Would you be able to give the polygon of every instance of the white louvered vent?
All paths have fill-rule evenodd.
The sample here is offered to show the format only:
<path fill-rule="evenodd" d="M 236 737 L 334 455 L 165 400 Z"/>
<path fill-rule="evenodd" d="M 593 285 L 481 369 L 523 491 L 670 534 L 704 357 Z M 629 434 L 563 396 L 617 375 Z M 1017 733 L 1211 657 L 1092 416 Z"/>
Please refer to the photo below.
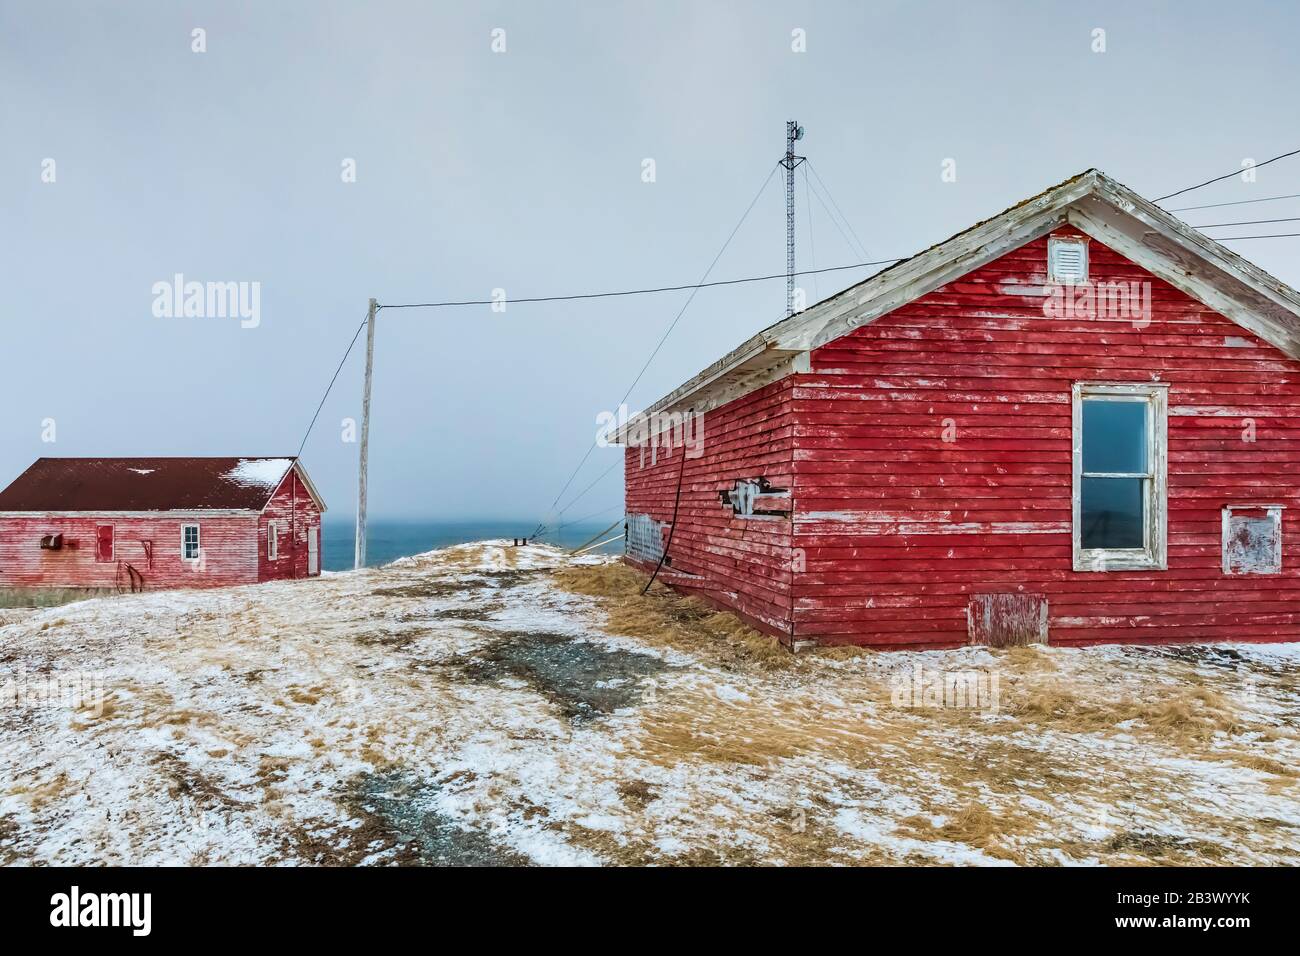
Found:
<path fill-rule="evenodd" d="M 1087 244 L 1083 241 L 1071 239 L 1050 239 L 1048 251 L 1048 268 L 1050 281 L 1062 283 L 1075 283 L 1086 282 L 1088 278 L 1088 263 Z"/>

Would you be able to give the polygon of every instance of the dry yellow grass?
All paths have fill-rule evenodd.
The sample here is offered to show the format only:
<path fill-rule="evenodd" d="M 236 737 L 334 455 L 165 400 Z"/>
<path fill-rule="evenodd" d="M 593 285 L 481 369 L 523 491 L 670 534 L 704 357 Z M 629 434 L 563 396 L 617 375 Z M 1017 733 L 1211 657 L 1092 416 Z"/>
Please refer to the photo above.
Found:
<path fill-rule="evenodd" d="M 1098 696 L 1084 698 L 1073 688 L 1055 682 L 1031 687 L 1012 703 L 1011 711 L 1019 717 L 1038 723 L 1047 723 L 1067 732 L 1089 732 L 1111 728 L 1132 721 L 1139 722 L 1143 728 L 1174 739 L 1205 740 L 1219 732 L 1232 733 L 1242 728 L 1231 705 L 1223 695 L 1204 687 L 1182 688 L 1170 691 L 1159 699 L 1108 699 Z"/>
<path fill-rule="evenodd" d="M 1142 680 L 1110 686 L 1075 672 L 1074 661 L 1037 646 L 988 651 L 1003 688 L 1002 712 L 1018 719 L 1013 723 L 987 724 L 979 711 L 949 708 L 910 710 L 890 705 L 890 668 L 868 666 L 834 678 L 814 662 L 870 653 L 856 648 L 825 648 L 811 655 L 794 655 L 734 617 L 660 586 L 641 596 L 647 576 L 621 563 L 559 569 L 555 579 L 564 590 L 595 597 L 607 616 L 609 630 L 691 653 L 702 660 L 780 679 L 780 691 L 750 699 L 721 701 L 704 688 L 668 692 L 646 715 L 630 753 L 664 768 L 697 763 L 753 768 L 753 772 L 812 757 L 869 770 L 898 791 L 945 798 L 930 810 L 944 819 L 937 827 L 925 813 L 900 821 L 897 833 L 920 841 L 961 844 L 1014 863 L 1042 863 L 1041 845 L 1056 826 L 1050 812 L 1026 809 L 1004 798 L 1028 785 L 1048 803 L 1102 805 L 1138 799 L 1164 784 L 1165 777 L 1148 767 L 1140 781 L 1133 778 L 1129 748 L 1096 758 L 1086 775 L 1067 754 L 1015 743 L 1013 736 L 1028 725 L 1052 732 L 1093 736 L 1148 736 L 1193 758 L 1225 759 L 1272 776 L 1271 790 L 1288 787 L 1295 774 L 1274 756 L 1220 748 L 1223 735 L 1239 735 L 1245 726 L 1228 695 L 1197 680 L 1175 683 Z M 778 826 L 765 831 L 783 859 L 834 859 L 833 842 L 815 831 L 796 834 Z M 1070 851 L 1080 857 L 1123 862 L 1147 852 L 1142 841 L 1079 844 Z M 842 707 L 835 721 L 825 721 L 818 692 L 832 679 Z M 1201 849 L 1160 848 L 1160 859 L 1197 859 Z M 647 853 L 635 839 L 615 855 L 629 862 Z M 1214 820 L 1189 813 L 1188 817 L 1213 828 Z"/>
<path fill-rule="evenodd" d="M 1010 844 L 1013 837 L 1031 835 L 1036 832 L 1037 827 L 1031 818 L 989 810 L 983 803 L 972 801 L 959 810 L 947 816 L 943 823 L 937 826 L 926 816 L 918 815 L 900 821 L 901 825 L 921 839 L 949 841 L 979 848 L 992 857 L 1020 863 L 1026 862 L 1024 855 Z"/>
<path fill-rule="evenodd" d="M 703 601 L 656 583 L 646 595 L 641 593 L 649 576 L 621 562 L 609 562 L 596 565 L 567 566 L 554 572 L 555 581 L 566 591 L 596 598 L 607 615 L 607 625 L 610 632 L 641 638 L 648 642 L 704 655 L 713 662 L 756 670 L 777 671 L 797 667 L 804 655 L 796 657 L 775 638 L 757 631 L 734 614 L 716 610 Z M 874 653 L 852 645 L 818 648 L 813 654 L 821 659 L 842 660 Z"/>
<path fill-rule="evenodd" d="M 613 633 L 636 637 L 650 643 L 698 653 L 712 660 L 729 665 L 762 670 L 777 670 L 793 666 L 795 659 L 777 640 L 750 627 L 733 614 L 717 611 L 698 599 L 684 596 L 657 584 L 646 594 L 641 593 L 647 579 L 646 575 L 620 562 L 565 567 L 554 572 L 555 579 L 561 588 L 572 593 L 595 597 L 607 616 L 607 629 Z"/>
<path fill-rule="evenodd" d="M 575 847 L 609 863 L 644 864 L 1016 863 L 1294 863 L 1297 794 L 1295 676 L 1263 657 L 1228 666 L 1195 658 L 1028 647 L 915 654 L 830 648 L 796 656 L 733 616 L 657 585 L 642 597 L 646 576 L 620 563 L 541 569 L 564 556 L 472 544 L 358 576 L 336 575 L 292 593 L 278 585 L 188 611 L 178 627 L 170 610 L 145 625 L 106 606 L 94 623 L 69 611 L 67 627 L 27 642 L 41 661 L 52 636 L 87 671 L 112 665 L 106 714 L 11 737 L 39 745 L 43 764 L 1 788 L 41 817 L 20 833 L 32 858 L 48 831 L 50 846 L 84 848 L 65 828 L 80 805 L 85 766 L 113 768 L 99 782 L 137 781 L 113 799 L 148 811 L 133 825 L 141 835 L 175 803 L 220 813 L 229 826 L 289 840 L 269 854 L 270 861 L 359 862 L 394 834 L 391 825 L 354 807 L 346 833 L 304 816 L 314 801 L 345 790 L 360 761 L 376 773 L 400 772 L 453 791 L 476 831 L 522 833 L 548 847 Z M 608 626 L 582 615 L 584 631 L 623 635 L 614 645 L 674 650 L 639 703 L 573 731 L 542 697 L 514 682 L 468 684 L 446 656 L 516 632 L 477 626 L 532 601 L 555 613 L 595 610 Z M 891 684 L 916 666 L 934 672 L 976 670 L 999 678 L 1001 704 L 993 708 L 898 705 Z M 195 858 L 237 863 L 216 830 Z M 591 597 L 581 600 L 534 586 L 552 573 L 563 590 Z M 145 840 L 100 855 L 121 862 Z M 93 652 L 96 628 L 114 638 Z M 304 596 L 319 595 L 304 626 Z M 484 747 L 502 759 L 478 766 Z"/>

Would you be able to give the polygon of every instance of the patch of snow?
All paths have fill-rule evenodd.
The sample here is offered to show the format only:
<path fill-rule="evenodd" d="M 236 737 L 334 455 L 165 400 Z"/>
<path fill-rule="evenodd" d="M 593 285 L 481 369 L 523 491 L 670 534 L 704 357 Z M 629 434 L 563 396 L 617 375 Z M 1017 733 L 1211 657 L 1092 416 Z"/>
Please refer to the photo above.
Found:
<path fill-rule="evenodd" d="M 0 863 L 106 864 L 313 863 L 323 846 L 355 863 L 391 864 L 397 852 L 348 794 L 376 777 L 399 805 L 402 785 L 383 776 L 394 767 L 418 788 L 411 812 L 436 814 L 448 827 L 548 866 L 685 859 L 728 862 L 1004 864 L 1162 862 L 1151 836 L 1174 846 L 1175 861 L 1244 865 L 1300 863 L 1294 836 L 1300 817 L 1294 782 L 1249 757 L 1297 765 L 1294 668 L 1300 645 L 1229 645 L 1237 665 L 1132 648 L 1044 649 L 1015 657 L 981 648 L 873 654 L 836 660 L 811 655 L 771 672 L 608 630 L 595 600 L 559 590 L 545 571 L 575 561 L 557 548 L 504 541 L 444 549 L 364 571 L 215 591 L 174 591 L 96 599 L 0 619 L 0 687 L 22 675 L 77 672 L 101 674 L 109 698 L 99 719 L 60 707 L 0 707 L 0 819 L 6 820 Z M 664 663 L 650 695 L 595 719 L 570 720 L 542 673 L 507 672 L 496 678 L 466 667 L 515 633 L 556 635 L 582 646 L 646 655 Z M 1026 672 L 1036 681 L 1057 682 L 1085 703 L 1120 697 L 1142 701 L 1200 686 L 1233 698 L 1244 731 L 1191 742 L 1155 733 L 1140 718 L 1111 726 L 1030 721 L 1008 706 Z M 890 679 L 920 665 L 928 669 L 990 669 L 1001 675 L 1008 708 L 996 715 L 898 709 L 890 703 Z M 976 847 L 951 837 L 972 805 L 1018 825 Z M 628 679 L 595 672 L 590 686 L 628 687 Z"/>
<path fill-rule="evenodd" d="M 722 684 L 715 686 L 714 691 L 715 695 L 721 700 L 728 702 L 749 702 L 752 698 L 748 694 L 729 684 Z"/>
<path fill-rule="evenodd" d="M 265 458 L 261 459 L 242 459 L 222 476 L 243 487 L 255 487 L 273 490 L 279 485 L 292 465 L 292 459 L 282 458 Z"/>

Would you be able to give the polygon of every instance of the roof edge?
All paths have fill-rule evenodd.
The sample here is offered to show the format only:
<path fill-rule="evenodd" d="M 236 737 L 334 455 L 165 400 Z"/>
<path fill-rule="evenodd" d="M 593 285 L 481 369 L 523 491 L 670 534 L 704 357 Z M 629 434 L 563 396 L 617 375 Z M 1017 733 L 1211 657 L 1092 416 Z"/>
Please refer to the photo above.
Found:
<path fill-rule="evenodd" d="M 1163 239 L 1163 245 L 1146 234 L 1117 251 L 1203 302 L 1205 290 L 1191 291 L 1174 269 L 1160 269 L 1159 259 L 1176 259 L 1176 249 L 1215 270 L 1225 281 L 1274 306 L 1268 320 L 1248 325 L 1252 311 L 1246 304 L 1224 314 L 1293 358 L 1300 359 L 1300 322 L 1285 328 L 1282 312 L 1300 320 L 1300 292 L 1095 168 L 1090 168 L 871 276 L 862 281 L 764 329 L 605 436 L 611 442 L 624 443 L 631 431 L 641 428 L 652 434 L 656 414 L 682 410 L 690 403 L 698 412 L 725 403 L 711 399 L 724 381 L 739 373 L 780 372 L 774 375 L 751 374 L 758 387 L 798 370 L 799 356 L 853 331 L 1012 250 L 1067 223 L 1091 231 L 1071 213 L 1091 198 L 1140 224 Z M 747 391 L 723 390 L 728 402 Z M 1206 303 L 1220 312 L 1228 303 Z"/>

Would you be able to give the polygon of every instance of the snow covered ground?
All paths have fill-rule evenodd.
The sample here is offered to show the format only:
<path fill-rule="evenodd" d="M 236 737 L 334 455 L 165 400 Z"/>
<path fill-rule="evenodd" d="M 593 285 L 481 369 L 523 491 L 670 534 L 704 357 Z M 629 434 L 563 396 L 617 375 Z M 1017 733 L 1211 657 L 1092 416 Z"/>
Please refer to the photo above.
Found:
<path fill-rule="evenodd" d="M 576 564 L 557 549 L 488 543 L 438 551 L 379 569 L 225 590 L 124 596 L 35 611 L 0 610 L 0 863 L 290 864 L 915 863 L 925 864 L 1300 863 L 1298 645 L 872 653 L 760 654 L 753 640 L 681 600 L 591 596 L 561 589 L 552 571 Z M 605 559 L 578 559 L 588 571 Z"/>

